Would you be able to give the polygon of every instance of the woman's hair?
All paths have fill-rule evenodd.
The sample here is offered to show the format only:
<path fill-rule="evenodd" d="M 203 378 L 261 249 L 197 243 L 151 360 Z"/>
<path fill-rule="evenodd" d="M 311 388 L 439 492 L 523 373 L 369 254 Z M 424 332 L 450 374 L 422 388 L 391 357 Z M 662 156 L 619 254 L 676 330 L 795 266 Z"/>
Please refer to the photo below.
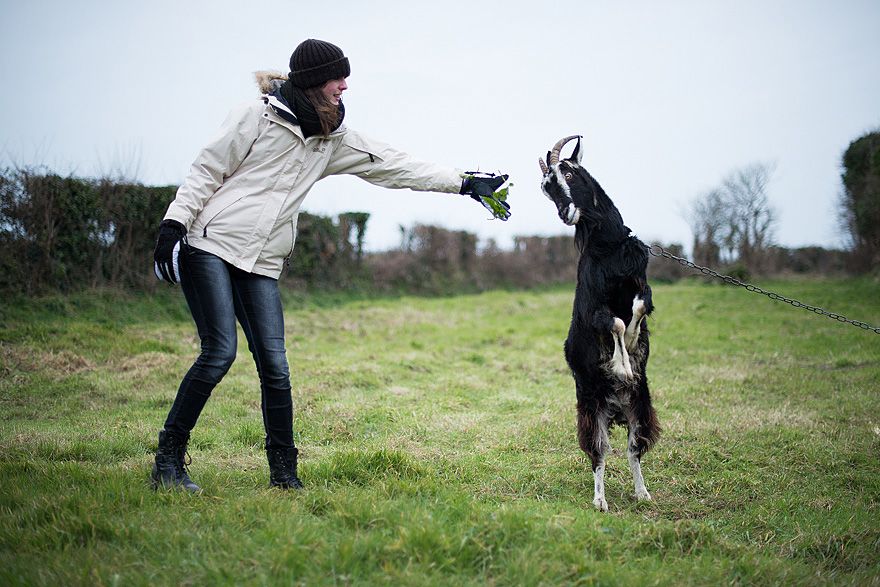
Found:
<path fill-rule="evenodd" d="M 309 100 L 317 113 L 320 123 L 322 133 L 325 137 L 337 128 L 339 120 L 339 110 L 338 106 L 330 101 L 323 92 L 321 86 L 317 86 L 307 88 L 303 90 Z"/>

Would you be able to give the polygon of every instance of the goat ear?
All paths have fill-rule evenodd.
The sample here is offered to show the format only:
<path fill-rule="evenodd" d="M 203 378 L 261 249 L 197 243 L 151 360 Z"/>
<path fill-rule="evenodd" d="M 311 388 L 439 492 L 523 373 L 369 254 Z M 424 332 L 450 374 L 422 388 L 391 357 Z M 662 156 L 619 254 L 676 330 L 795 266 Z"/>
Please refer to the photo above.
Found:
<path fill-rule="evenodd" d="M 546 158 L 546 161 L 549 168 L 549 164 L 551 152 L 548 150 Z"/>
<path fill-rule="evenodd" d="M 579 166 L 581 162 L 581 153 L 580 149 L 581 145 L 581 137 L 578 137 L 576 145 L 571 155 L 570 159 L 575 161 Z"/>

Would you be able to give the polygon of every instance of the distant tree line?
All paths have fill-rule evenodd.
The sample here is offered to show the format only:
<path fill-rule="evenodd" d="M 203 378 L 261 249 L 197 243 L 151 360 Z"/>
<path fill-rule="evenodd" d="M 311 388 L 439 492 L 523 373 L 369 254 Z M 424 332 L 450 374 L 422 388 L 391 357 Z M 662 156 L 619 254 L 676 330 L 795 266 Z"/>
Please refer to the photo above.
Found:
<path fill-rule="evenodd" d="M 176 186 L 150 187 L 109 178 L 92 179 L 58 175 L 43 167 L 0 169 L 0 291 L 30 294 L 54 291 L 64 292 L 91 287 L 113 287 L 151 290 L 161 285 L 152 272 L 152 257 L 158 223 L 176 192 Z M 369 214 L 350 211 L 332 218 L 301 212 L 294 254 L 281 280 L 291 288 L 356 289 L 434 293 L 505 287 L 528 287 L 573 279 L 576 257 L 569 237 L 517 237 L 514 251 L 503 251 L 492 242 L 481 248 L 475 234 L 422 225 L 401 229 L 401 247 L 382 253 L 368 253 L 363 249 Z"/>
<path fill-rule="evenodd" d="M 106 179 L 85 179 L 55 174 L 44 168 L 6 168 L 0 175 L 0 290 L 30 293 L 49 290 L 60 291 L 108 285 L 124 287 L 143 286 L 150 267 L 157 223 L 176 191 L 176 186 L 152 187 Z"/>
<path fill-rule="evenodd" d="M 34 293 L 100 287 L 152 289 L 161 285 L 151 272 L 156 227 L 177 189 L 175 185 L 154 187 L 108 178 L 92 179 L 58 175 L 43 167 L 0 169 L 0 292 Z M 287 287 L 433 293 L 476 291 L 500 287 L 523 288 L 574 282 L 577 258 L 571 236 L 518 236 L 509 250 L 491 240 L 482 244 L 476 234 L 427 225 L 400 228 L 400 245 L 393 250 L 376 253 L 363 250 L 369 214 L 351 211 L 333 218 L 305 213 L 300 214 L 297 240 L 290 266 L 281 278 Z M 695 262 L 739 274 L 822 273 L 875 270 L 880 259 L 880 135 L 874 132 L 853 142 L 844 156 L 843 191 L 840 216 L 852 243 L 849 252 L 813 247 L 789 249 L 776 245 L 773 238 L 776 215 L 765 192 L 773 167 L 758 163 L 730 174 L 719 187 L 694 200 L 686 213 L 694 235 L 693 254 Z M 673 281 L 693 273 L 688 269 L 667 260 L 653 259 L 648 269 L 653 280 Z M 682 244 L 664 244 L 664 248 L 679 256 L 685 256 Z"/>
<path fill-rule="evenodd" d="M 692 257 L 697 264 L 716 268 L 738 277 L 810 271 L 824 274 L 845 272 L 858 273 L 877 271 L 880 266 L 880 131 L 873 131 L 853 141 L 842 155 L 842 193 L 839 199 L 840 224 L 849 246 L 846 251 L 830 250 L 817 247 L 787 249 L 776 245 L 775 235 L 778 213 L 771 203 L 768 191 L 774 169 L 771 163 L 759 162 L 731 171 L 718 186 L 692 199 L 683 212 L 693 234 Z"/>

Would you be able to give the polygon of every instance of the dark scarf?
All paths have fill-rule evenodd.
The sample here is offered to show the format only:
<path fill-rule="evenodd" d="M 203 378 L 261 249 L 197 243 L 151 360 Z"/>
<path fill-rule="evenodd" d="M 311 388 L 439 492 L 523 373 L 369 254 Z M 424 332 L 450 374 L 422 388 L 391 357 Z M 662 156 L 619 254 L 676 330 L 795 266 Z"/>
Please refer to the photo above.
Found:
<path fill-rule="evenodd" d="M 295 115 L 305 137 L 322 134 L 320 120 L 314 107 L 301 88 L 295 87 L 290 80 L 286 80 L 279 88 L 280 95 Z M 338 107 L 339 114 L 337 123 L 331 129 L 331 133 L 341 126 L 345 113 L 343 104 L 340 100 Z"/>

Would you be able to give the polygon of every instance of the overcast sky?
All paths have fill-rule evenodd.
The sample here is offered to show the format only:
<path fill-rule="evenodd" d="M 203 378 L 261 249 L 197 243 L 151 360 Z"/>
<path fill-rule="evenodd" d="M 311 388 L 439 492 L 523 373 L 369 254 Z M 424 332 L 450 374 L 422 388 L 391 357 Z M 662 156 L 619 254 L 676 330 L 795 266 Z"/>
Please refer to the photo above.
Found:
<path fill-rule="evenodd" d="M 304 205 L 312 213 L 371 212 L 366 244 L 374 251 L 399 244 L 399 225 L 426 223 L 471 231 L 508 247 L 513 235 L 570 234 L 540 190 L 537 158 L 563 135 L 583 134 L 584 163 L 618 205 L 628 225 L 642 238 L 689 244 L 692 237 L 681 211 L 688 201 L 720 183 L 730 171 L 759 161 L 776 165 L 768 191 L 779 217 L 777 240 L 785 246 L 841 244 L 835 217 L 840 186 L 840 157 L 851 140 L 880 126 L 880 8 L 878 0 L 694 1 L 425 2 L 339 1 L 96 1 L 0 0 L 0 153 L 3 163 L 44 164 L 60 172 L 88 176 L 122 173 L 149 185 L 180 184 L 199 149 L 211 138 L 232 106 L 258 96 L 252 72 L 262 69 L 286 70 L 291 50 L 305 38 L 320 38 L 341 46 L 353 67 L 346 95 L 346 125 L 424 159 L 461 168 L 508 172 L 513 179 L 511 221 L 489 220 L 480 206 L 463 196 L 381 189 L 354 177 L 333 177 L 316 184 Z"/>

